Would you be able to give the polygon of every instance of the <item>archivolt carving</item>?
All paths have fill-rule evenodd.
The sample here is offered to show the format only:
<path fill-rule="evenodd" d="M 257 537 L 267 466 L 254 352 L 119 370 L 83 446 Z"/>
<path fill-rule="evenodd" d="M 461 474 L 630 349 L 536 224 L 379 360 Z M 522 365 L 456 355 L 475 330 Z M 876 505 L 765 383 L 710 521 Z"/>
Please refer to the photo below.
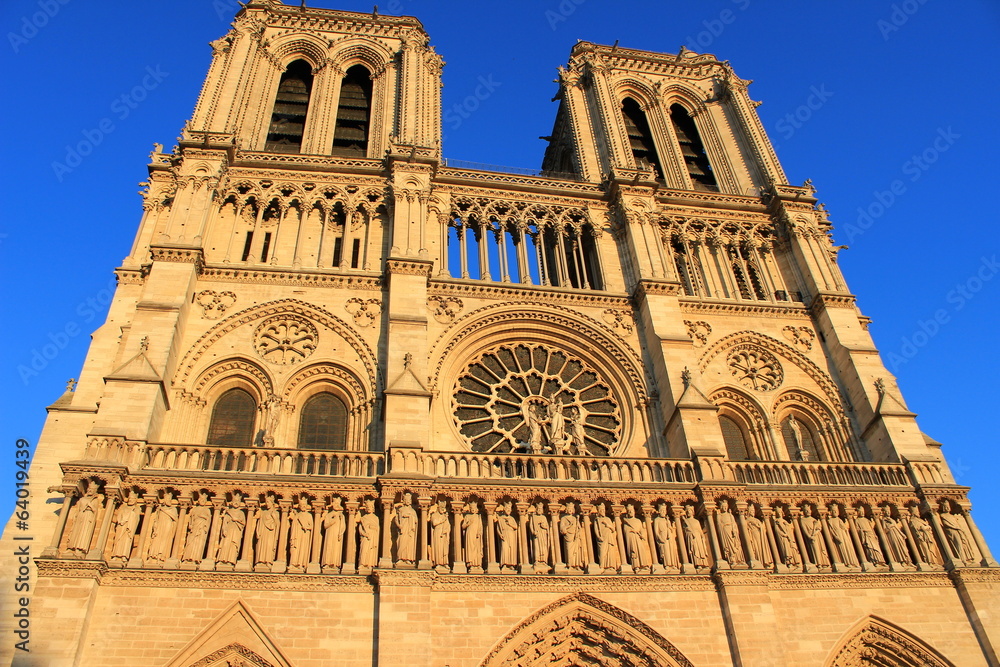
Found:
<path fill-rule="evenodd" d="M 713 359 L 724 351 L 742 344 L 752 344 L 788 359 L 814 380 L 827 395 L 830 402 L 838 407 L 838 412 L 842 411 L 837 388 L 827 373 L 797 350 L 786 344 L 768 336 L 754 332 L 744 331 L 728 335 L 712 344 L 705 352 L 699 360 L 699 370 L 704 372 L 708 365 Z"/>
<path fill-rule="evenodd" d="M 296 314 L 333 331 L 342 338 L 356 351 L 364 366 L 370 383 L 375 386 L 377 379 L 377 367 L 374 354 L 368 344 L 344 321 L 323 309 L 296 299 L 285 299 L 250 307 L 221 321 L 200 337 L 188 351 L 178 367 L 176 384 L 181 385 L 186 383 L 199 359 L 216 343 L 224 336 L 242 326 L 273 316 Z"/>
<path fill-rule="evenodd" d="M 545 665 L 614 665 L 622 667 L 691 667 L 691 663 L 672 644 L 643 622 L 619 608 L 585 593 L 579 592 L 552 603 L 519 624 L 495 647 L 482 663 L 480 667 L 533 667 Z"/>
<path fill-rule="evenodd" d="M 827 667 L 955 667 L 952 663 L 924 642 L 897 626 L 877 617 L 870 616 L 846 636 L 848 637 L 833 654 L 833 658 L 827 663 Z"/>
<path fill-rule="evenodd" d="M 194 387 L 194 392 L 199 395 L 203 395 L 205 388 L 211 385 L 221 376 L 227 376 L 241 374 L 257 380 L 258 388 L 261 392 L 261 399 L 273 393 L 273 385 L 269 375 L 260 367 L 253 363 L 243 359 L 234 358 L 221 361 L 214 365 L 200 376 Z"/>
<path fill-rule="evenodd" d="M 309 62 L 314 72 L 326 65 L 327 57 L 327 48 L 318 38 L 301 34 L 290 35 L 277 37 L 272 44 L 272 53 L 275 58 L 286 66 L 289 62 L 302 58 Z"/>
<path fill-rule="evenodd" d="M 350 38 L 337 43 L 336 50 L 330 57 L 330 61 L 344 72 L 353 64 L 360 63 L 367 67 L 373 76 L 378 74 L 382 68 L 393 59 L 393 55 L 384 45 L 377 41 L 369 39 Z"/>
<path fill-rule="evenodd" d="M 290 403 L 292 397 L 300 385 L 315 379 L 329 378 L 348 389 L 351 395 L 353 405 L 358 406 L 368 398 L 368 394 L 363 383 L 352 372 L 333 364 L 316 364 L 301 370 L 286 383 L 283 394 L 282 400 Z"/>
<path fill-rule="evenodd" d="M 712 393 L 709 397 L 711 401 L 717 405 L 723 405 L 728 404 L 737 406 L 738 410 L 750 422 L 747 424 L 760 428 L 766 423 L 765 412 L 761 406 L 755 401 L 741 392 L 732 389 L 722 388 Z"/>
<path fill-rule="evenodd" d="M 191 667 L 274 667 L 273 663 L 266 660 L 251 650 L 238 643 L 234 643 L 217 650 L 192 664 Z"/>

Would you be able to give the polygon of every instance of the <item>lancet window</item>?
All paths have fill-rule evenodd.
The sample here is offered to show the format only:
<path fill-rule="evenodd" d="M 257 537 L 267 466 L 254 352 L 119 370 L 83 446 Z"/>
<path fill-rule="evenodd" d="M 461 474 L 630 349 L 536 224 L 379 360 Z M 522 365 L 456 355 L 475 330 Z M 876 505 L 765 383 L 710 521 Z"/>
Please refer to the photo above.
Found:
<path fill-rule="evenodd" d="M 299 424 L 298 447 L 303 449 L 346 450 L 348 413 L 344 402 L 331 392 L 323 392 L 310 397 L 303 405 Z"/>
<path fill-rule="evenodd" d="M 670 117 L 688 175 L 695 190 L 710 191 L 719 191 L 715 176 L 709 161 L 695 123 L 693 119 L 684 107 L 678 104 L 673 104 L 670 110 Z"/>
<path fill-rule="evenodd" d="M 774 258 L 774 234 L 769 224 L 744 221 L 728 221 L 675 218 L 662 218 L 661 224 L 664 246 L 686 295 L 699 297 L 756 301 L 775 301 L 788 300 L 788 291 Z"/>
<path fill-rule="evenodd" d="M 336 121 L 332 151 L 334 155 L 343 155 L 364 157 L 367 153 L 369 134 L 372 96 L 372 83 L 369 71 L 361 65 L 356 65 L 348 69 L 342 81 Z"/>
<path fill-rule="evenodd" d="M 656 180 L 663 180 L 661 164 L 646 115 L 638 103 L 633 98 L 625 98 L 622 104 L 622 112 L 629 144 L 636 167 L 647 169 L 651 167 L 654 171 Z"/>
<path fill-rule="evenodd" d="M 583 209 L 502 201 L 460 199 L 455 204 L 448 222 L 448 270 L 453 277 L 492 281 L 599 290 L 605 288 L 596 239 L 597 233 Z"/>
<path fill-rule="evenodd" d="M 301 150 L 313 79 L 311 67 L 305 60 L 296 60 L 289 64 L 282 76 L 278 88 L 265 147 L 267 151 L 286 153 L 299 153 Z"/>
<path fill-rule="evenodd" d="M 230 447 L 249 447 L 253 442 L 257 408 L 256 402 L 249 392 L 240 388 L 233 388 L 222 394 L 216 402 L 213 408 L 207 440 L 207 444 Z"/>
<path fill-rule="evenodd" d="M 734 460 L 746 460 L 750 458 L 749 453 L 750 451 L 745 434 L 738 424 L 732 419 L 726 416 L 720 416 L 719 420 L 723 435 L 724 441 L 729 459 Z"/>

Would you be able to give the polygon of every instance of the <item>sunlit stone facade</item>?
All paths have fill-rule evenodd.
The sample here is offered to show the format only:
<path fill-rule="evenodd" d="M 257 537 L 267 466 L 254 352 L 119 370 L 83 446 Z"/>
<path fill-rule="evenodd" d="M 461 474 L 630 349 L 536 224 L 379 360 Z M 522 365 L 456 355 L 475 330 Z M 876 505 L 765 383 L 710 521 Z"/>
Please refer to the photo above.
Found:
<path fill-rule="evenodd" d="M 17 652 L 15 665 L 354 667 L 901 665 L 995 666 L 1000 631 L 1000 571 L 970 515 L 967 488 L 956 485 L 936 443 L 921 432 L 879 356 L 840 270 L 827 216 L 810 185 L 788 185 L 743 80 L 710 54 L 663 54 L 578 42 L 560 74 L 559 108 L 540 172 L 530 175 L 468 168 L 442 159 L 440 91 L 442 63 L 418 20 L 252 1 L 239 12 L 230 32 L 215 42 L 205 86 L 176 148 L 152 152 L 136 241 L 121 266 L 108 320 L 96 333 L 78 383 L 52 405 L 31 471 L 33 487 L 54 511 L 36 515 L 31 654 Z M 15 550 L 13 526 L 3 539 L 4 559 Z M 4 595 L 16 570 L 4 565 Z M 4 613 L 3 637 L 16 629 Z M 15 653 L 5 638 L 0 658 Z"/>

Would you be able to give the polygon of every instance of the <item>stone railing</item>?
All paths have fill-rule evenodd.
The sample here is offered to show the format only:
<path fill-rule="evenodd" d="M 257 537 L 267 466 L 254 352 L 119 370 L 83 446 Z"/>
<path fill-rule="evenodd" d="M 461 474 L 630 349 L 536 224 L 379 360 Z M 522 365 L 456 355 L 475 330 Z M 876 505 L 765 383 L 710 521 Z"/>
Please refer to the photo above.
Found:
<path fill-rule="evenodd" d="M 726 477 L 739 483 L 751 485 L 781 486 L 785 485 L 802 486 L 856 486 L 907 487 L 912 486 L 906 467 L 900 464 L 855 463 L 829 462 L 790 462 L 732 461 L 725 464 L 730 474 Z"/>
<path fill-rule="evenodd" d="M 384 454 L 379 452 L 315 451 L 266 448 L 240 448 L 194 445 L 149 444 L 145 449 L 145 455 L 139 467 L 152 470 L 254 473 L 273 475 L 307 475 L 337 477 L 355 477 L 370 478 L 385 473 Z"/>
<path fill-rule="evenodd" d="M 484 454 L 445 452 L 425 452 L 418 449 L 394 448 L 390 451 L 389 469 L 394 473 L 414 473 L 431 477 L 470 479 L 503 479 L 643 483 L 681 483 L 692 484 L 697 481 L 694 464 L 688 460 L 652 459 L 621 459 L 605 457 L 557 456 L 517 454 Z"/>

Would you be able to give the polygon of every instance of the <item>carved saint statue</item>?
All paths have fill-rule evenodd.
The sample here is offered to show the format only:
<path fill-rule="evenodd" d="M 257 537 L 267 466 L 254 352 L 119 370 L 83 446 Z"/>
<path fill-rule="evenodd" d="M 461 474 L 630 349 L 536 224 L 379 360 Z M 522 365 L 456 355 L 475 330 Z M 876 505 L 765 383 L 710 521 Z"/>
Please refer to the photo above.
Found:
<path fill-rule="evenodd" d="M 538 414 L 538 407 L 530 403 L 525 403 L 522 407 L 522 414 L 529 431 L 528 450 L 534 454 L 540 454 L 543 452 L 542 439 L 542 421 Z"/>
<path fill-rule="evenodd" d="M 409 564 L 416 564 L 416 540 L 418 519 L 417 513 L 412 504 L 412 493 L 404 492 L 402 498 L 402 502 L 395 505 L 396 512 L 393 521 L 397 531 L 397 562 Z"/>
<path fill-rule="evenodd" d="M 212 514 L 211 505 L 206 492 L 202 491 L 188 514 L 186 538 L 181 560 L 185 562 L 199 562 L 203 559 L 211 522 Z"/>
<path fill-rule="evenodd" d="M 890 559 L 897 563 L 908 564 L 912 564 L 906 539 L 899 522 L 892 515 L 891 508 L 887 505 L 883 505 L 881 519 L 882 526 Z"/>
<path fill-rule="evenodd" d="M 533 559 L 536 569 L 547 568 L 550 548 L 550 524 L 544 510 L 544 502 L 538 501 L 534 507 L 534 512 L 531 516 L 529 522 Z"/>
<path fill-rule="evenodd" d="M 961 514 L 953 514 L 945 505 L 941 506 L 940 516 L 942 527 L 954 557 L 964 563 L 975 563 L 976 557 L 966 531 L 965 520 Z"/>
<path fill-rule="evenodd" d="M 785 565 L 790 567 L 800 564 L 799 554 L 794 533 L 794 529 L 791 523 L 785 516 L 784 510 L 776 507 L 773 519 L 775 530 L 775 536 L 782 559 Z"/>
<path fill-rule="evenodd" d="M 675 568 L 679 567 L 675 525 L 668 513 L 668 508 L 666 502 L 660 502 L 657 507 L 657 514 L 653 519 L 653 532 L 659 554 L 663 564 L 667 568 Z"/>
<path fill-rule="evenodd" d="M 926 563 L 939 565 L 941 561 L 936 548 L 932 529 L 929 523 L 921 517 L 918 505 L 911 505 L 909 515 L 907 521 L 922 562 Z"/>
<path fill-rule="evenodd" d="M 687 504 L 685 511 L 685 515 L 682 519 L 682 524 L 689 561 L 697 568 L 708 567 L 710 563 L 708 552 L 708 547 L 701 522 L 695 515 L 695 507 Z"/>
<path fill-rule="evenodd" d="M 623 529 L 627 554 L 632 566 L 638 571 L 648 571 L 652 564 L 652 558 L 645 524 L 642 519 L 636 515 L 636 511 L 634 505 L 626 505 L 626 515 L 623 521 Z"/>
<path fill-rule="evenodd" d="M 343 543 L 346 521 L 343 508 L 342 499 L 338 496 L 334 496 L 321 518 L 322 525 L 324 532 L 324 537 L 321 564 L 324 568 L 332 568 L 339 569 L 343 564 Z"/>
<path fill-rule="evenodd" d="M 363 507 L 363 515 L 358 524 L 359 540 L 358 568 L 374 568 L 378 561 L 378 545 L 380 525 L 380 521 L 375 511 L 375 501 L 371 499 L 365 499 Z"/>
<path fill-rule="evenodd" d="M 270 565 L 275 561 L 277 539 L 280 522 L 280 514 L 275 502 L 274 494 L 266 494 L 263 507 L 259 512 L 255 531 L 257 539 L 255 558 L 255 564 Z"/>
<path fill-rule="evenodd" d="M 613 519 L 608 515 L 606 502 L 597 506 L 597 515 L 594 521 L 594 525 L 597 547 L 597 559 L 598 563 L 605 573 L 616 572 L 621 565 L 617 528 Z"/>
<path fill-rule="evenodd" d="M 518 525 L 513 515 L 513 510 L 511 501 L 506 501 L 501 506 L 496 515 L 496 525 L 500 543 L 499 563 L 502 569 L 516 567 L 518 560 L 518 541 L 517 537 Z"/>
<path fill-rule="evenodd" d="M 289 569 L 304 570 L 308 566 L 310 557 L 312 532 L 314 525 L 314 520 L 309 503 L 306 497 L 303 495 L 299 497 L 297 509 L 293 510 L 290 516 L 290 550 Z"/>
<path fill-rule="evenodd" d="M 788 422 L 792 433 L 794 443 L 797 449 L 797 453 L 802 461 L 809 461 L 809 452 L 805 448 L 801 428 L 794 415 L 791 415 Z"/>
<path fill-rule="evenodd" d="M 148 560 L 163 562 L 170 557 L 171 546 L 178 517 L 178 512 L 173 491 L 165 491 L 162 499 L 159 503 L 152 518 L 152 526 L 148 551 Z"/>
<path fill-rule="evenodd" d="M 450 538 L 451 526 L 446 501 L 440 498 L 436 505 L 431 508 L 429 514 L 429 520 L 431 528 L 431 560 L 436 568 L 450 568 Z"/>
<path fill-rule="evenodd" d="M 564 545 L 565 565 L 572 570 L 582 570 L 584 566 L 584 546 L 582 540 L 580 518 L 575 514 L 576 510 L 573 502 L 566 502 L 565 511 L 559 522 L 559 531 L 563 539 Z"/>
<path fill-rule="evenodd" d="M 134 492 L 129 494 L 125 502 L 118 510 L 114 518 L 113 537 L 114 541 L 111 553 L 111 560 L 127 561 L 130 557 L 133 546 L 135 533 L 141 514 L 141 509 L 137 502 L 139 496 Z"/>
<path fill-rule="evenodd" d="M 800 524 L 803 540 L 809 557 L 817 567 L 828 567 L 830 563 L 822 531 L 822 524 L 819 518 L 815 517 L 813 507 L 805 503 L 802 508 L 802 515 L 800 519 Z"/>
<path fill-rule="evenodd" d="M 75 506 L 76 511 L 73 528 L 70 534 L 68 549 L 80 557 L 84 557 L 89 550 L 96 524 L 96 518 L 102 506 L 104 497 L 98 493 L 97 483 L 91 481 L 88 485 L 84 495 L 80 497 Z"/>
<path fill-rule="evenodd" d="M 548 425 L 549 444 L 555 454 L 565 454 L 567 436 L 566 432 L 562 398 L 560 397 L 549 402 L 547 415 Z"/>
<path fill-rule="evenodd" d="M 242 495 L 234 490 L 232 500 L 222 512 L 221 528 L 216 560 L 220 563 L 235 565 L 239 557 L 240 548 L 247 519 L 245 513 Z"/>
<path fill-rule="evenodd" d="M 745 564 L 745 560 L 735 517 L 732 512 L 732 505 L 730 500 L 723 500 L 716 517 L 723 556 L 730 564 Z"/>
<path fill-rule="evenodd" d="M 588 453 L 585 440 L 584 417 L 580 407 L 573 407 L 570 413 L 569 422 L 568 436 L 571 443 L 571 453 L 575 455 L 582 456 Z"/>
<path fill-rule="evenodd" d="M 744 526 L 746 534 L 747 544 L 750 560 L 768 566 L 772 563 L 763 521 L 757 515 L 756 507 L 751 502 L 743 513 Z"/>
<path fill-rule="evenodd" d="M 876 533 L 866 507 L 863 506 L 858 509 L 858 514 L 855 520 L 859 539 L 862 545 L 865 557 L 867 561 L 876 565 L 885 565 L 885 560 L 880 547 Z"/>
<path fill-rule="evenodd" d="M 266 405 L 267 413 L 266 429 L 264 439 L 265 445 L 274 446 L 274 441 L 281 415 L 281 400 L 276 394 L 270 394 L 267 399 Z"/>
<path fill-rule="evenodd" d="M 859 562 L 850 534 L 850 529 L 843 515 L 844 510 L 838 505 L 831 505 L 827 523 L 829 527 L 831 540 L 835 551 L 834 556 L 836 560 L 850 567 L 859 567 Z"/>
<path fill-rule="evenodd" d="M 461 528 L 464 535 L 464 550 L 465 562 L 469 571 L 473 573 L 482 573 L 483 555 L 483 524 L 480 507 L 476 501 L 468 503 L 462 519 Z"/>

